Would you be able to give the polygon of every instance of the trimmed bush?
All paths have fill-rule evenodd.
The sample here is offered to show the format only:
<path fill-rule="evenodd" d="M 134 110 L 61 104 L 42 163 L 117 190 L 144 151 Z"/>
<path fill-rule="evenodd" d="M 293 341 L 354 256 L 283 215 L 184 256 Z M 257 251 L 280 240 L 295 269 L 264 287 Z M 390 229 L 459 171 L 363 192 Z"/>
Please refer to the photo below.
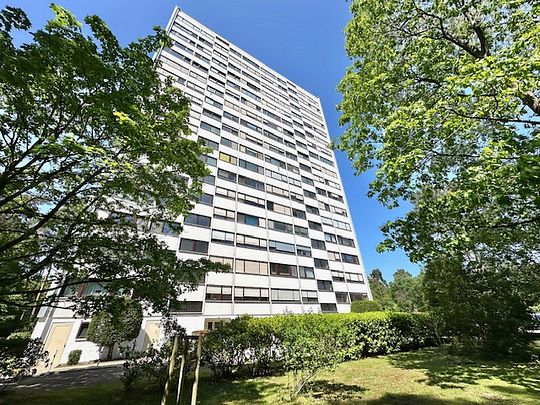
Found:
<path fill-rule="evenodd" d="M 351 312 L 353 313 L 374 312 L 383 311 L 383 309 L 380 304 L 376 301 L 361 300 L 359 301 L 353 301 L 351 304 Z"/>
<path fill-rule="evenodd" d="M 70 353 L 69 352 L 67 365 L 75 365 L 79 363 L 82 352 L 82 350 L 78 349 L 76 350 L 72 350 Z"/>
<path fill-rule="evenodd" d="M 203 362 L 213 370 L 215 378 L 233 377 L 243 370 L 248 370 L 254 375 L 264 374 L 272 368 L 288 371 L 305 376 L 314 375 L 319 369 L 331 367 L 340 362 L 370 356 L 414 349 L 435 344 L 436 340 L 429 316 L 422 314 L 371 312 L 370 313 L 281 315 L 265 318 L 239 317 L 209 333 L 203 346 Z M 300 377 L 298 390 L 305 384 L 304 377 Z"/>

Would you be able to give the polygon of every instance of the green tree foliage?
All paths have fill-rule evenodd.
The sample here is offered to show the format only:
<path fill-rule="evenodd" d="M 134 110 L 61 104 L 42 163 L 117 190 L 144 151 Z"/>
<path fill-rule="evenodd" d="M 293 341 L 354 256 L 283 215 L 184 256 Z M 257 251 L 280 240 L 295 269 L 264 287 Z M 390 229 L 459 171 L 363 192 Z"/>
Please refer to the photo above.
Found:
<path fill-rule="evenodd" d="M 134 297 L 151 305 L 156 310 L 166 310 L 169 298 L 175 297 L 184 289 L 194 288 L 206 271 L 223 267 L 207 261 L 181 260 L 153 235 L 143 231 L 154 230 L 190 211 L 201 189 L 199 178 L 209 173 L 199 157 L 207 148 L 187 138 L 189 131 L 187 119 L 189 102 L 170 82 L 161 82 L 150 54 L 169 42 L 165 33 L 156 27 L 155 34 L 123 47 L 99 16 L 85 17 L 86 27 L 64 8 L 52 4 L 54 16 L 42 30 L 30 31 L 31 23 L 21 9 L 7 7 L 0 12 L 0 276 L 0 302 L 8 306 L 30 307 L 42 304 L 54 306 L 61 290 L 90 282 L 101 282 L 108 293 L 75 303 L 76 308 L 88 312 L 100 310 L 106 302 L 119 293 L 132 290 Z M 10 35 L 13 29 L 28 31 L 32 41 L 17 46 Z M 110 217 L 111 209 L 132 214 Z"/>
<path fill-rule="evenodd" d="M 457 316 L 477 317 L 479 312 L 485 313 L 481 318 L 470 318 L 468 322 L 498 322 L 510 307 L 515 319 L 526 319 L 523 309 L 537 302 L 540 289 L 540 260 L 537 253 L 540 242 L 540 26 L 537 20 L 540 4 L 531 0 L 503 1 L 482 0 L 475 1 L 353 0 L 351 8 L 353 17 L 346 30 L 347 52 L 354 61 L 338 88 L 343 94 L 341 123 L 348 127 L 336 146 L 347 151 L 358 173 L 376 167 L 376 178 L 371 184 L 369 193 L 390 208 L 406 200 L 414 205 L 409 213 L 382 226 L 386 237 L 380 249 L 404 248 L 412 260 L 425 265 L 425 282 L 439 295 L 427 294 L 433 308 L 449 323 Z M 445 290 L 447 283 L 460 282 L 462 292 Z M 517 336 L 520 327 L 514 323 L 506 332 Z M 477 301 L 472 290 L 486 298 Z M 497 297 L 502 287 L 505 295 Z"/>
<path fill-rule="evenodd" d="M 415 277 L 414 277 L 408 272 L 402 269 L 398 269 L 393 276 L 393 280 L 390 285 L 390 291 L 392 299 L 395 303 L 399 311 L 406 312 L 417 312 L 423 310 L 425 306 L 424 304 L 423 279 L 422 273 Z"/>
<path fill-rule="evenodd" d="M 87 339 L 88 340 L 97 344 L 101 347 L 108 347 L 108 352 L 107 359 L 111 360 L 113 355 L 114 345 L 126 341 L 134 340 L 140 332 L 143 316 L 142 306 L 138 302 L 128 299 L 118 298 L 113 305 L 109 306 L 108 310 L 96 313 L 92 318 L 88 328 Z"/>
<path fill-rule="evenodd" d="M 393 279 L 389 284 L 385 281 L 379 269 L 374 269 L 369 276 L 369 281 L 374 300 L 378 302 L 384 310 L 389 311 L 416 312 L 426 310 L 425 296 L 423 286 L 423 273 L 421 272 L 418 276 L 414 277 L 408 272 L 402 269 L 398 269 L 393 275 Z"/>
<path fill-rule="evenodd" d="M 389 287 L 388 283 L 384 279 L 382 273 L 379 269 L 373 269 L 368 278 L 369 284 L 373 298 L 373 299 L 379 303 L 383 310 L 389 311 L 396 310 L 396 305 L 392 298 Z"/>
<path fill-rule="evenodd" d="M 369 301 L 367 300 L 361 300 L 357 301 L 353 301 L 351 304 L 351 312 L 353 313 L 372 312 L 383 311 L 383 308 L 381 304 L 376 300 Z"/>

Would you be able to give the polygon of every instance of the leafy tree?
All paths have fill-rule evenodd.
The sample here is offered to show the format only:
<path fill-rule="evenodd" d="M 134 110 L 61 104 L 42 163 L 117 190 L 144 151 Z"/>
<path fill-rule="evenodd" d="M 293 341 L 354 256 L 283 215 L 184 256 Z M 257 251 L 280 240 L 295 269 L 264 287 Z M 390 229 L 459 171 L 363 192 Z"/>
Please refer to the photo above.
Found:
<path fill-rule="evenodd" d="M 175 254 L 150 231 L 164 226 L 174 233 L 179 232 L 179 227 L 169 223 L 190 211 L 201 189 L 200 178 L 209 173 L 199 157 L 207 148 L 187 138 L 189 131 L 187 119 L 189 102 L 171 82 L 160 80 L 150 53 L 169 43 L 165 33 L 156 27 L 155 34 L 123 47 L 99 16 L 89 16 L 84 19 L 91 36 L 83 34 L 82 24 L 64 8 L 52 4 L 54 16 L 43 29 L 30 32 L 31 23 L 21 9 L 7 7 L 0 12 L 0 277 L 0 304 L 25 308 L 43 305 L 55 306 L 60 291 L 99 281 L 104 287 L 106 294 L 73 301 L 73 308 L 88 313 L 99 311 L 119 293 L 131 291 L 136 299 L 149 304 L 155 311 L 166 310 L 168 300 L 186 289 L 194 288 L 206 271 L 224 268 L 208 261 L 178 260 Z M 11 33 L 14 28 L 31 33 L 32 40 L 19 46 L 14 45 Z M 109 215 L 112 210 L 129 214 Z"/>
<path fill-rule="evenodd" d="M 379 269 L 373 269 L 368 278 L 369 284 L 372 294 L 374 300 L 381 306 L 383 310 L 391 311 L 396 309 L 396 305 L 392 298 L 390 290 L 388 284 L 384 279 L 382 273 Z"/>
<path fill-rule="evenodd" d="M 431 304 L 455 330 L 465 335 L 468 326 L 482 321 L 495 328 L 509 304 L 518 323 L 507 329 L 506 334 L 516 337 L 531 304 L 537 303 L 540 287 L 538 247 L 540 243 L 540 83 L 539 64 L 540 26 L 537 21 L 540 3 L 530 0 L 504 1 L 475 1 L 353 0 L 351 8 L 353 17 L 347 28 L 347 52 L 354 61 L 338 88 L 343 94 L 341 123 L 349 125 L 336 146 L 346 151 L 360 173 L 376 166 L 377 174 L 368 192 L 388 207 L 395 207 L 403 201 L 413 202 L 413 208 L 408 214 L 382 226 L 386 237 L 379 249 L 403 248 L 412 260 L 425 265 L 427 287 L 443 295 L 427 294 Z M 483 344 L 490 335 L 473 328 L 479 343 Z M 456 324 L 456 317 L 470 317 L 464 324 Z M 475 291 L 484 299 L 477 300 L 471 291 Z M 453 290 L 445 285 L 461 284 Z M 503 290 L 504 300 L 497 295 Z M 492 318 L 487 314 L 502 314 Z"/>
<path fill-rule="evenodd" d="M 361 300 L 357 301 L 353 301 L 351 304 L 351 313 L 373 312 L 382 311 L 386 309 L 382 307 L 378 301 L 374 300 L 369 301 L 367 300 Z"/>
<path fill-rule="evenodd" d="M 129 299 L 117 298 L 114 304 L 109 307 L 107 311 L 99 312 L 92 317 L 88 330 L 87 335 L 88 340 L 97 344 L 101 347 L 108 347 L 108 352 L 107 359 L 111 360 L 113 355 L 114 345 L 126 341 L 134 340 L 140 332 L 143 316 L 142 306 L 137 302 Z"/>
<path fill-rule="evenodd" d="M 389 288 L 392 299 L 400 311 L 409 312 L 417 312 L 422 310 L 424 306 L 424 300 L 422 286 L 422 274 L 414 277 L 408 272 L 402 269 L 398 269 L 393 276 L 393 280 L 391 283 Z"/>

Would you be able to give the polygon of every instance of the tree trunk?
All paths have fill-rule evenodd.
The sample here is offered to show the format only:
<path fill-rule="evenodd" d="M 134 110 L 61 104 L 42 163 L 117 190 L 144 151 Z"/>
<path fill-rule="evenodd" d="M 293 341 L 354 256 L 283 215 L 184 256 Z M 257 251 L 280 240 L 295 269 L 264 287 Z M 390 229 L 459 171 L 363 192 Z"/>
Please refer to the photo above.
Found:
<path fill-rule="evenodd" d="M 109 346 L 108 347 L 107 361 L 111 361 L 112 359 L 114 348 L 115 344 L 113 344 Z"/>

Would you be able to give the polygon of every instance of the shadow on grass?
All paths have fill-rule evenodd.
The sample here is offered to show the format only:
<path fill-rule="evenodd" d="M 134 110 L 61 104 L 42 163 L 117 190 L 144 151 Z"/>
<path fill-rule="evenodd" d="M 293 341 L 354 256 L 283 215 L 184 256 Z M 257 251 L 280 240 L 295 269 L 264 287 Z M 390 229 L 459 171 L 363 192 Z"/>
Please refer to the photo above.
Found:
<path fill-rule="evenodd" d="M 454 399 L 450 400 L 446 399 L 439 399 L 429 396 L 410 394 L 386 394 L 380 398 L 361 402 L 363 405 L 477 405 L 479 402 L 460 399 Z M 349 404 L 360 404 L 360 402 L 349 402 Z"/>
<path fill-rule="evenodd" d="M 540 396 L 540 364 L 536 362 L 517 362 L 509 360 L 493 360 L 471 359 L 446 353 L 444 349 L 437 348 L 435 349 L 426 349 L 415 352 L 401 353 L 390 356 L 389 360 L 393 366 L 405 369 L 417 369 L 425 372 L 427 379 L 422 381 L 429 385 L 433 385 L 443 388 L 461 388 L 465 385 L 476 385 L 478 381 L 493 378 L 498 378 L 507 383 L 521 386 L 528 392 L 535 395 L 535 398 Z"/>
<path fill-rule="evenodd" d="M 348 404 L 355 403 L 355 400 L 359 400 L 366 389 L 358 385 L 350 385 L 332 382 L 324 380 L 317 380 L 310 384 L 307 388 L 305 396 L 324 401 L 324 403 L 331 404 Z"/>
<path fill-rule="evenodd" d="M 198 403 L 209 405 L 232 404 L 230 403 L 241 404 L 258 404 L 267 403 L 265 399 L 272 395 L 279 393 L 283 386 L 261 379 L 245 379 L 230 381 L 223 380 L 218 383 L 215 383 L 209 379 L 201 379 L 198 391 Z M 190 404 L 192 381 L 188 381 L 183 390 L 180 403 L 183 404 Z"/>

